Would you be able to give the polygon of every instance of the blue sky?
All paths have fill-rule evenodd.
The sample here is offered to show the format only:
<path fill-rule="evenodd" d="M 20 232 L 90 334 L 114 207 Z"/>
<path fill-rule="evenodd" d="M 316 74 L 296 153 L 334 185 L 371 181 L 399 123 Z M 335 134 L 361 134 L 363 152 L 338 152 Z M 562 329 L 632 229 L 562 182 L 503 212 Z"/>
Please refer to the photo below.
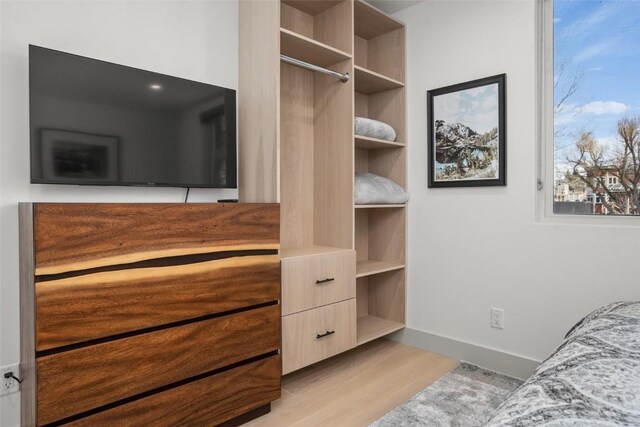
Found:
<path fill-rule="evenodd" d="M 434 110 L 436 114 L 435 120 L 443 120 L 447 123 L 461 123 L 469 127 L 476 132 L 482 134 L 498 127 L 498 112 L 497 108 L 498 90 L 498 84 L 484 86 L 447 94 L 441 95 L 434 97 Z"/>
<path fill-rule="evenodd" d="M 556 163 L 564 163 L 567 151 L 571 149 L 576 134 L 583 130 L 592 131 L 595 137 L 604 144 L 615 144 L 616 122 L 620 117 L 640 115 L 640 0 L 554 0 L 554 63 L 556 83 L 555 100 L 556 106 L 573 79 L 577 78 L 577 90 L 563 105 L 556 117 L 556 130 L 561 132 L 556 138 Z M 561 74 L 560 69 L 563 64 L 565 69 Z"/>

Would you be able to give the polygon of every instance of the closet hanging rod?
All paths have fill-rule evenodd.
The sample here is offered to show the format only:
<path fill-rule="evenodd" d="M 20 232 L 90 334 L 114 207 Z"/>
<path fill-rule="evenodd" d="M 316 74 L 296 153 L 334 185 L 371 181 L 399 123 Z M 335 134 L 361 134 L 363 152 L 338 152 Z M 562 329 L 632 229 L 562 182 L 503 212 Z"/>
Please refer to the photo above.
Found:
<path fill-rule="evenodd" d="M 347 83 L 350 78 L 349 72 L 343 74 L 336 71 L 325 68 L 294 58 L 284 55 L 280 55 L 281 61 L 303 68 L 329 75 L 336 78 L 340 79 L 343 83 Z"/>

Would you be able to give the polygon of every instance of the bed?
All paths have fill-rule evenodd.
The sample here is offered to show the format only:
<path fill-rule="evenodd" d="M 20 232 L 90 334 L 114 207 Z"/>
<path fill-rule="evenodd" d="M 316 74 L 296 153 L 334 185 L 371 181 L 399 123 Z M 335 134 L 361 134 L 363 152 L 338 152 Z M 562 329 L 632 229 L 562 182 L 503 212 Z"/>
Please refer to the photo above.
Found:
<path fill-rule="evenodd" d="M 533 375 L 498 408 L 486 427 L 509 426 L 640 426 L 640 300 L 610 304 L 594 311 L 583 319 L 569 331 L 561 345 L 536 370 Z"/>

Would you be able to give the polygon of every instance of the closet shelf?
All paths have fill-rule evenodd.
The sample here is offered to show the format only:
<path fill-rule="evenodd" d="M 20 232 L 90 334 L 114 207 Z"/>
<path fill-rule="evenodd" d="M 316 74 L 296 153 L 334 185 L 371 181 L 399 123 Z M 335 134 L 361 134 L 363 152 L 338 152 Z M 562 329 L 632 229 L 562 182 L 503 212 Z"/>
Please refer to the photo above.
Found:
<path fill-rule="evenodd" d="M 375 149 L 398 148 L 406 147 L 404 143 L 369 137 L 355 135 L 354 140 L 355 148 L 358 149 L 374 150 Z"/>
<path fill-rule="evenodd" d="M 354 1 L 354 29 L 355 35 L 367 40 L 380 35 L 403 27 L 403 24 L 388 16 L 375 7 L 361 0 Z"/>
<path fill-rule="evenodd" d="M 325 246 L 315 245 L 314 246 L 300 247 L 301 248 L 281 249 L 280 254 L 281 259 L 295 258 L 305 256 L 318 255 L 332 253 L 347 251 L 352 250 L 349 249 Z"/>
<path fill-rule="evenodd" d="M 355 76 L 354 81 L 355 87 L 355 91 L 361 93 L 368 95 L 396 88 L 404 87 L 404 83 L 357 65 L 354 65 L 354 72 Z"/>
<path fill-rule="evenodd" d="M 356 278 L 364 277 L 382 273 L 392 271 L 398 270 L 404 268 L 404 264 L 400 263 L 386 262 L 382 261 L 368 260 L 363 261 L 358 261 L 356 268 Z"/>
<path fill-rule="evenodd" d="M 281 50 L 281 54 L 320 66 L 324 67 L 352 58 L 350 54 L 289 30 L 285 28 L 280 28 Z"/>
<path fill-rule="evenodd" d="M 375 316 L 368 315 L 357 318 L 357 346 L 384 336 L 391 333 L 404 328 L 404 324 L 386 319 L 383 319 Z"/>
<path fill-rule="evenodd" d="M 282 3 L 286 4 L 292 7 L 310 15 L 314 16 L 327 10 L 339 4 L 340 0 L 309 1 L 309 0 L 282 0 Z"/>
<path fill-rule="evenodd" d="M 404 204 L 373 204 L 369 205 L 354 205 L 355 209 L 368 209 L 387 208 L 404 208 L 407 206 Z"/>

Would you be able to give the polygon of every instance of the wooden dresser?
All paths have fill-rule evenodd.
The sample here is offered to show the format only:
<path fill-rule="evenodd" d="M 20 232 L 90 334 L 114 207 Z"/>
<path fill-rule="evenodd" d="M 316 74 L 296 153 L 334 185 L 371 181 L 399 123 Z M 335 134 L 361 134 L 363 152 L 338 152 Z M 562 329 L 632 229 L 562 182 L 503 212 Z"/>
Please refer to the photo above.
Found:
<path fill-rule="evenodd" d="M 194 426 L 235 425 L 269 411 L 271 401 L 280 398 L 281 366 L 280 349 L 281 335 L 279 229 L 279 206 L 275 204 L 20 204 L 21 253 L 22 425 L 123 426 Z"/>

